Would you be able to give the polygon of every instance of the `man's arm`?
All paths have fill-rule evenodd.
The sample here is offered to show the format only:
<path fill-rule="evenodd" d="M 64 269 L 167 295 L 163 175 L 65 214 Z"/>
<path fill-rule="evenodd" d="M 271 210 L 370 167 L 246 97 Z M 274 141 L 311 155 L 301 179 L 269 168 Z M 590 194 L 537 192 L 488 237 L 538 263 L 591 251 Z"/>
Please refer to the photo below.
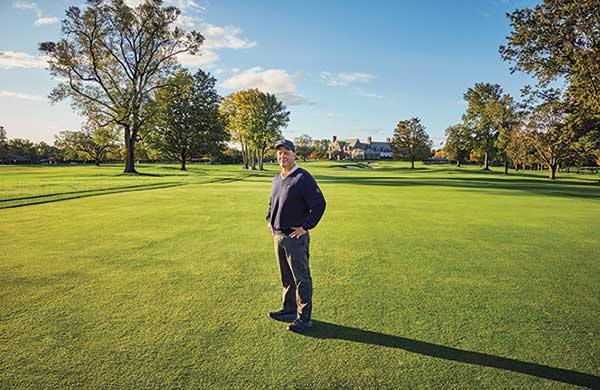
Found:
<path fill-rule="evenodd" d="M 308 230 L 314 228 L 320 220 L 326 208 L 326 203 L 323 195 L 315 180 L 311 175 L 307 175 L 302 189 L 302 193 L 305 201 L 309 209 L 309 214 L 303 222 L 301 226 L 303 229 Z"/>
<path fill-rule="evenodd" d="M 266 219 L 268 222 L 268 226 L 267 224 L 268 229 L 271 234 L 271 235 L 275 235 L 275 233 L 272 226 L 270 221 L 271 217 L 272 203 L 272 196 L 270 196 L 269 201 L 269 205 L 267 214 Z"/>

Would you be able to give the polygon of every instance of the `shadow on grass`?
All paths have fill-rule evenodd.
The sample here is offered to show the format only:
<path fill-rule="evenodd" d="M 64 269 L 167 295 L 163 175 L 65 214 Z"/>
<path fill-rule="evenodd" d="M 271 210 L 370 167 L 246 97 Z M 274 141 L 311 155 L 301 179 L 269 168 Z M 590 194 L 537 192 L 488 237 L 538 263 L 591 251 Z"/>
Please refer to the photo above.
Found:
<path fill-rule="evenodd" d="M 127 192 L 151 190 L 158 189 L 162 189 L 181 186 L 191 184 L 216 184 L 223 183 L 223 184 L 245 180 L 247 178 L 256 175 L 250 174 L 234 177 L 217 177 L 211 180 L 200 182 L 185 183 L 179 182 L 168 182 L 152 184 L 146 184 L 98 189 L 45 194 L 23 197 L 4 199 L 0 200 L 0 209 L 14 208 L 61 201 L 94 196 L 106 195 Z"/>
<path fill-rule="evenodd" d="M 103 189 L 76 191 L 39 195 L 27 197 L 12 198 L 0 200 L 0 209 L 14 208 L 61 201 L 96 196 L 128 192 L 161 189 L 184 185 L 185 183 L 171 182 L 167 183 L 152 184 L 118 187 Z M 10 203 L 19 201 L 23 201 L 25 202 L 14 204 Z"/>
<path fill-rule="evenodd" d="M 154 173 L 140 172 L 132 174 L 130 173 L 122 173 L 116 176 L 143 177 L 167 177 L 178 176 L 180 177 L 185 176 L 189 176 L 189 175 L 186 170 L 185 172 L 187 173 L 181 173 L 177 174 L 173 173 Z"/>
<path fill-rule="evenodd" d="M 452 187 L 462 189 L 506 190 L 527 192 L 539 195 L 566 197 L 595 198 L 600 200 L 600 186 L 597 182 L 573 181 L 563 181 L 549 182 L 542 179 L 516 178 L 518 177 L 508 178 L 504 176 L 464 177 L 431 178 L 425 176 L 417 177 L 369 176 L 339 176 L 315 175 L 318 181 L 324 183 L 333 183 L 374 186 L 419 186 Z"/>
<path fill-rule="evenodd" d="M 522 170 L 516 171 L 511 169 L 508 175 L 504 174 L 504 170 L 485 170 L 481 168 L 474 168 L 473 166 L 459 167 L 446 167 L 442 168 L 422 167 L 412 169 L 408 167 L 384 167 L 375 168 L 379 173 L 420 174 L 445 174 L 474 175 L 482 177 L 495 178 L 499 179 L 506 178 L 518 178 L 523 177 L 537 179 L 541 181 L 549 180 L 547 170 L 538 171 L 532 170 Z M 589 182 L 597 184 L 600 177 L 596 178 L 583 177 L 573 176 L 573 172 L 565 174 L 561 172 L 557 174 L 558 182 L 573 181 L 578 181 Z"/>
<path fill-rule="evenodd" d="M 349 327 L 326 322 L 313 320 L 315 327 L 305 332 L 303 336 L 324 339 L 335 339 L 351 341 L 366 344 L 395 348 L 427 356 L 459 362 L 511 371 L 574 385 L 596 389 L 600 389 L 600 377 L 575 371 L 551 367 L 488 354 L 458 349 L 417 340 Z"/>
<path fill-rule="evenodd" d="M 150 188 L 158 186 L 167 185 L 177 184 L 179 183 L 168 182 L 170 183 L 151 184 L 147 184 L 127 186 L 94 189 L 90 190 L 73 191 L 45 194 L 25 197 L 13 198 L 4 199 L 0 200 L 0 204 L 13 201 L 34 199 L 39 198 L 45 198 L 49 197 L 66 195 L 81 194 L 103 192 L 107 192 L 111 191 L 111 193 L 118 192 L 124 192 L 137 189 L 141 189 Z"/>

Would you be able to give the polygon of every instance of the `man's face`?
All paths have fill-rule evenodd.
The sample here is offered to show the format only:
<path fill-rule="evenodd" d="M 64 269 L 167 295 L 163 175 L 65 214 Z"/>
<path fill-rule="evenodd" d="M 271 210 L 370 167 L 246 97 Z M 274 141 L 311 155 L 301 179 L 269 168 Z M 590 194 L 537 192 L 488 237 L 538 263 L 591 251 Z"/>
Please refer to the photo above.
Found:
<path fill-rule="evenodd" d="M 294 152 L 288 149 L 283 146 L 281 146 L 277 148 L 277 160 L 279 164 L 282 168 L 288 169 L 292 168 L 295 163 L 295 161 L 296 157 Z"/>

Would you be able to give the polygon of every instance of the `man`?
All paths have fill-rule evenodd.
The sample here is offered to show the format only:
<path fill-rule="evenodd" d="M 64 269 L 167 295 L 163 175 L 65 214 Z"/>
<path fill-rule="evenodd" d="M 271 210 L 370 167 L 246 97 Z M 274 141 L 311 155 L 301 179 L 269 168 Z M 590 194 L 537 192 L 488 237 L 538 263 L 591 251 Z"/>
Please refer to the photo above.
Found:
<path fill-rule="evenodd" d="M 294 144 L 288 140 L 283 140 L 275 145 L 278 162 L 282 171 L 274 177 L 272 183 L 272 189 L 267 216 L 268 228 L 274 238 L 275 254 L 278 262 L 283 288 L 283 306 L 281 310 L 270 312 L 269 316 L 273 319 L 281 321 L 293 321 L 287 328 L 299 334 L 312 327 L 311 317 L 312 305 L 312 282 L 309 266 L 309 245 L 310 239 L 308 230 L 315 227 L 323 215 L 325 208 L 325 200 L 314 178 L 305 170 L 297 166 Z"/>

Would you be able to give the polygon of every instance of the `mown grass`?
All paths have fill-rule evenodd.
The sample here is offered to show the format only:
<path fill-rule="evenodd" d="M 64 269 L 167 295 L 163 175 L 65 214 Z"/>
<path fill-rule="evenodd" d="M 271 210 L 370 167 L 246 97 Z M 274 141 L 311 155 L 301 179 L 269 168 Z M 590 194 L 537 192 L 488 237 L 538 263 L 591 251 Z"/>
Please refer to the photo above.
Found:
<path fill-rule="evenodd" d="M 168 165 L 139 166 L 144 177 L 121 175 L 122 166 L 84 167 L 0 167 L 0 320 L 0 388 L 93 388 L 122 387 L 171 388 L 539 388 L 600 387 L 600 187 L 597 175 L 561 174 L 556 182 L 545 180 L 545 172 L 485 173 L 476 168 L 426 167 L 410 170 L 405 163 L 386 162 L 371 169 L 343 169 L 326 162 L 301 163 L 317 177 L 328 203 L 326 214 L 311 236 L 311 263 L 315 288 L 314 329 L 302 336 L 285 331 L 285 325 L 268 320 L 266 312 L 278 307 L 280 293 L 271 240 L 264 220 L 272 176 L 278 169 L 270 164 L 265 172 L 243 172 L 238 166 L 191 165 L 189 173 Z"/>

